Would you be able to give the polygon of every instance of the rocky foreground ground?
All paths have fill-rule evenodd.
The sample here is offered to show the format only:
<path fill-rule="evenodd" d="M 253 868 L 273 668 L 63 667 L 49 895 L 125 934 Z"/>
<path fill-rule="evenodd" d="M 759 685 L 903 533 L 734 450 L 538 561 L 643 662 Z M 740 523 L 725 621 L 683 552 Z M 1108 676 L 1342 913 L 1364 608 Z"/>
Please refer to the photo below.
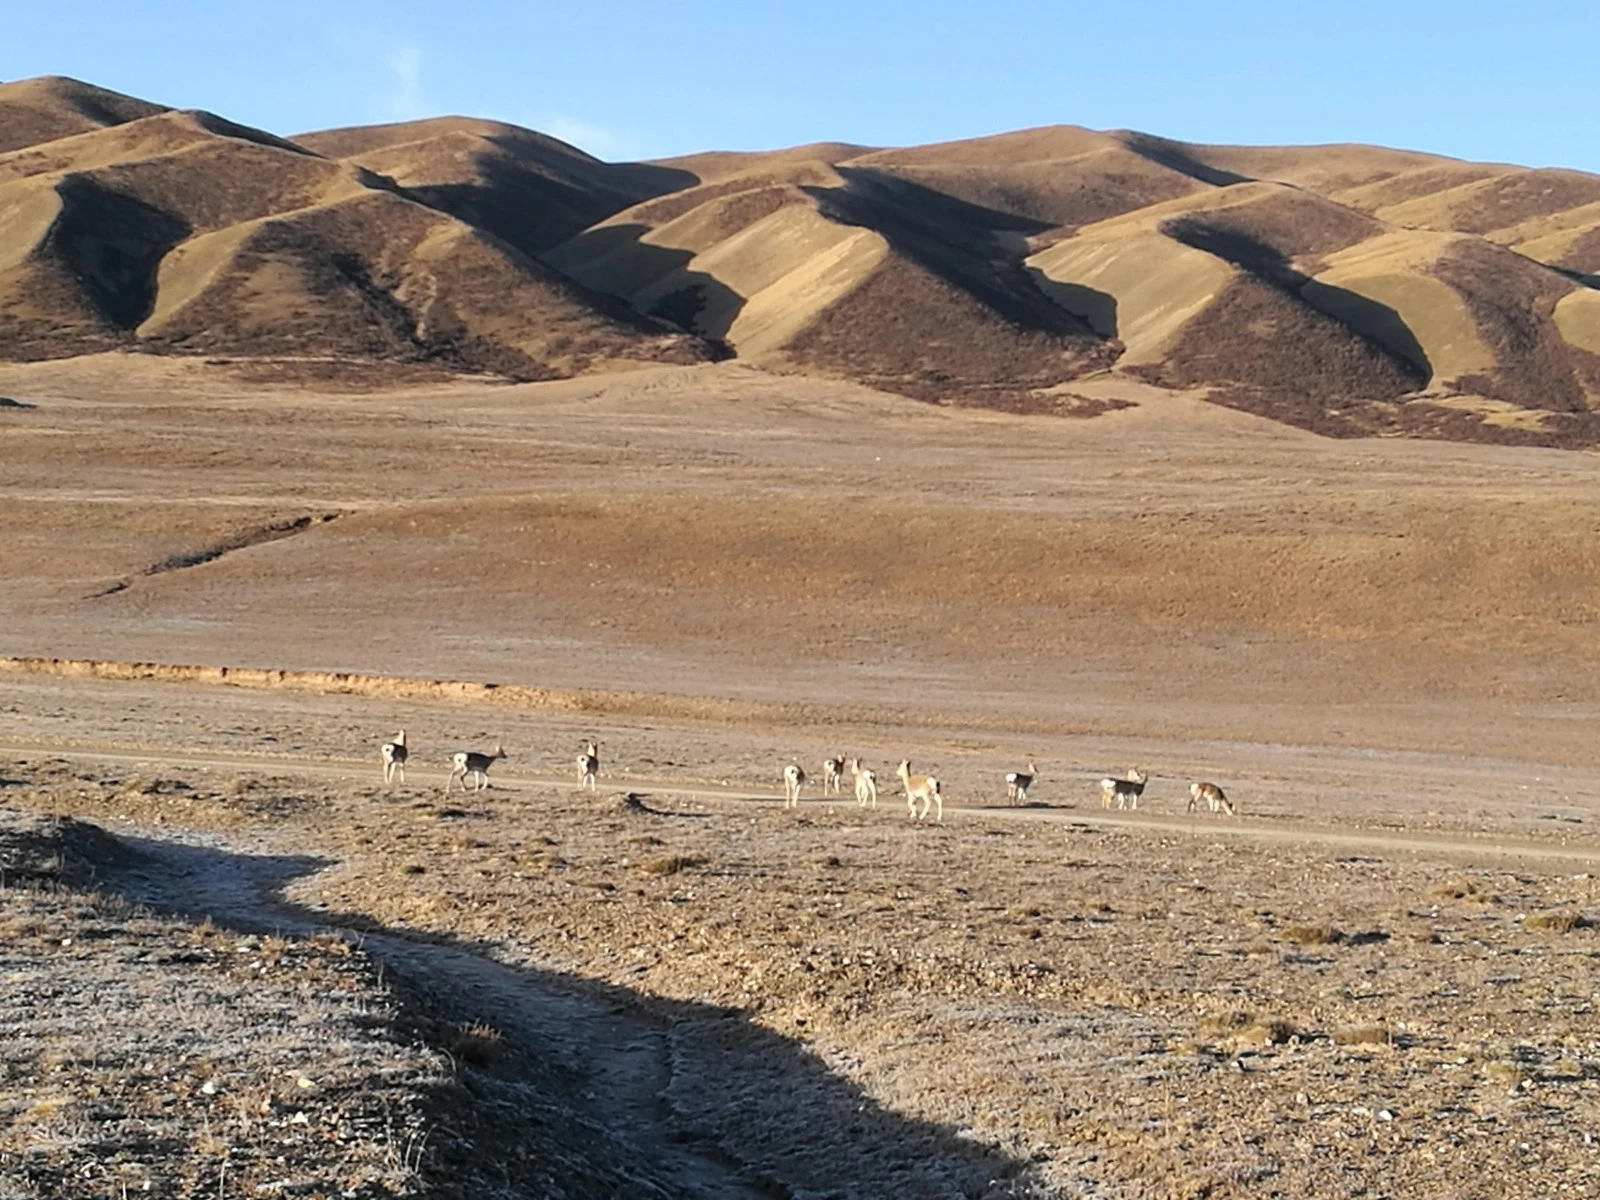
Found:
<path fill-rule="evenodd" d="M 1078 797 L 1018 813 L 953 809 L 943 826 L 912 826 L 893 797 L 874 812 L 830 800 L 787 813 L 771 802 L 600 792 L 511 777 L 485 793 L 445 800 L 431 776 L 393 790 L 311 765 L 252 770 L 175 764 L 154 771 L 59 753 L 4 762 L 7 806 L 100 822 L 119 838 L 37 816 L 7 818 L 5 974 L 13 982 L 0 1177 L 16 1196 L 93 1195 L 125 1183 L 177 1196 L 222 1183 L 241 1194 L 971 1196 L 1538 1196 L 1591 1194 L 1600 1183 L 1600 1043 L 1593 1031 L 1597 899 L 1581 814 L 1500 846 L 1436 828 L 1421 843 L 1371 825 L 1346 831 L 1359 845 L 1330 845 L 1309 825 L 1282 841 L 1272 815 L 1106 828 Z M 682 730 L 659 732 L 648 759 L 669 766 L 707 748 Z"/>

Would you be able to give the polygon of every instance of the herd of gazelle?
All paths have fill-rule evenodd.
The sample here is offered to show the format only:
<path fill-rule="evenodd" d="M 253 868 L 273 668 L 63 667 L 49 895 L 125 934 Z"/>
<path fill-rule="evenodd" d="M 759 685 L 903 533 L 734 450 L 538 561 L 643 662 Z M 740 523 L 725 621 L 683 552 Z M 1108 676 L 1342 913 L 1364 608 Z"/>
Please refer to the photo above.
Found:
<path fill-rule="evenodd" d="M 473 778 L 473 792 L 488 788 L 488 772 L 495 762 L 509 757 L 501 744 L 493 752 L 459 751 L 451 755 L 452 768 L 446 782 L 446 795 L 459 778 L 462 792 L 467 792 L 467 777 Z M 380 748 L 384 782 L 390 784 L 405 782 L 405 767 L 409 754 L 405 730 L 401 728 L 392 741 L 383 743 Z M 599 742 L 589 740 L 576 760 L 579 774 L 577 787 L 595 790 L 599 767 Z"/>
<path fill-rule="evenodd" d="M 863 808 L 877 808 L 876 775 L 858 759 L 835 756 L 823 761 L 823 794 L 841 794 L 845 772 L 852 777 L 857 804 Z M 909 760 L 902 760 L 897 768 L 912 820 L 926 819 L 931 809 L 942 823 L 942 786 L 936 777 L 912 773 Z M 489 767 L 508 756 L 499 744 L 492 753 L 461 751 L 451 756 L 452 768 L 446 783 L 446 795 L 458 779 L 465 794 L 469 775 L 473 778 L 473 791 L 487 789 Z M 1136 810 L 1148 779 L 1148 773 L 1132 767 L 1123 777 L 1105 777 L 1100 782 L 1102 807 Z M 404 729 L 379 747 L 385 784 L 404 783 L 408 749 Z M 1208 782 L 1191 783 L 1187 812 L 1196 812 L 1203 803 L 1212 812 L 1235 816 L 1235 807 L 1218 785 Z M 1025 771 L 1008 772 L 1004 777 L 1008 802 L 1017 805 L 1026 804 L 1029 790 L 1040 775 L 1031 759 Z M 595 789 L 600 766 L 598 741 L 588 741 L 576 759 L 579 788 Z M 795 761 L 783 769 L 785 807 L 797 807 L 808 773 Z"/>

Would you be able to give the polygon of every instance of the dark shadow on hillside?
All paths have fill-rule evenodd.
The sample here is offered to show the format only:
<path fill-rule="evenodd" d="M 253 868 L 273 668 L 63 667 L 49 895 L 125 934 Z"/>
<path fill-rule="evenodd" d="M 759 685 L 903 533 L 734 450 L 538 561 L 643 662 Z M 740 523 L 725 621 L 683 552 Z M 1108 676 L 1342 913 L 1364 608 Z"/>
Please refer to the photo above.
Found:
<path fill-rule="evenodd" d="M 590 291 L 604 293 L 613 298 L 621 296 L 625 287 L 633 297 L 648 296 L 643 313 L 714 342 L 726 355 L 725 336 L 747 299 L 708 273 L 686 269 L 694 254 L 690 250 L 654 245 L 641 240 L 651 229 L 644 224 L 629 223 L 589 229 L 566 243 L 544 262 L 565 274 Z"/>
<path fill-rule="evenodd" d="M 1092 334 L 1087 324 L 1043 295 L 1024 266 L 1022 249 L 1004 248 L 996 233 L 1035 234 L 1051 228 L 1046 223 L 967 202 L 891 174 L 867 168 L 838 167 L 847 184 L 842 188 L 805 187 L 825 217 L 842 224 L 868 228 L 882 236 L 893 248 L 951 286 L 960 289 L 1019 329 L 1062 337 L 1084 337 Z"/>
<path fill-rule="evenodd" d="M 1134 131 L 1125 131 L 1113 135 L 1130 151 L 1149 161 L 1197 180 L 1215 186 L 1227 186 L 1254 181 L 1249 177 L 1204 164 L 1194 156 L 1191 148 L 1180 143 Z"/>
<path fill-rule="evenodd" d="M 1163 223 L 1160 231 L 1185 245 L 1209 253 L 1294 296 L 1342 324 L 1389 355 L 1401 361 L 1420 387 L 1432 377 L 1432 367 L 1422 346 L 1399 313 L 1391 307 L 1346 289 L 1317 281 L 1299 270 L 1276 248 L 1240 232 L 1213 227 L 1200 217 L 1181 217 Z"/>
<path fill-rule="evenodd" d="M 1099 336 L 1110 339 L 1118 337 L 1118 303 L 1115 296 L 1084 285 L 1054 280 L 1039 268 L 1029 265 L 1025 268 L 1040 291 L 1054 302 L 1081 319 Z"/>
<path fill-rule="evenodd" d="M 421 937 L 387 929 L 365 913 L 325 911 L 283 899 L 288 884 L 335 864 L 311 855 L 249 856 L 206 847 L 127 837 L 138 858 L 100 877 L 100 891 L 242 932 L 299 937 L 330 929 L 355 932 L 362 951 L 384 965 L 412 1031 L 457 1055 L 458 1078 L 429 1098 L 434 1139 L 422 1166 L 431 1196 L 689 1196 L 749 1198 L 923 1196 L 1012 1197 L 1046 1193 L 1030 1165 L 947 1126 L 890 1113 L 798 1043 L 755 1024 L 744 1010 L 658 997 L 553 970 L 505 965 L 490 958 L 497 946 L 440 935 Z M 495 1043 L 479 1062 L 468 1031 L 477 1022 L 496 1031 Z"/>
<path fill-rule="evenodd" d="M 575 167 L 566 154 L 556 154 L 536 137 L 505 133 L 485 139 L 495 150 L 473 156 L 476 178 L 446 183 L 410 185 L 403 190 L 410 196 L 498 237 L 534 258 L 632 205 L 697 184 L 699 178 L 686 171 L 643 164 L 610 165 L 597 163 Z"/>
<path fill-rule="evenodd" d="M 113 327 L 132 330 L 150 314 L 155 303 L 157 267 L 168 251 L 191 232 L 188 225 L 176 216 L 106 188 L 82 175 L 68 175 L 55 186 L 63 207 L 48 236 L 47 248 L 71 273 L 92 304 Z"/>

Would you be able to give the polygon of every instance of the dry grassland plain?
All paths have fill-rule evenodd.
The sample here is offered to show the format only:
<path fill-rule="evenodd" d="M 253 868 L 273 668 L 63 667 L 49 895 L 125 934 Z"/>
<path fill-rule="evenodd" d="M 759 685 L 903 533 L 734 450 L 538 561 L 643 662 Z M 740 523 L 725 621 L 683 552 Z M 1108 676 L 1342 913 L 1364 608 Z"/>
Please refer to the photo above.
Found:
<path fill-rule="evenodd" d="M 268 1087 L 254 1113 L 288 1136 L 322 1120 L 348 1137 L 316 1161 L 300 1139 L 281 1172 L 239 1124 L 236 1178 L 306 1194 L 468 1194 L 468 1165 L 509 1195 L 1551 1196 L 1600 1190 L 1600 1040 L 1594 1035 L 1600 502 L 1590 453 L 1401 440 L 1331 440 L 1138 382 L 1087 379 L 1072 386 L 1090 417 L 1020 416 L 929 404 L 727 362 L 514 386 L 394 371 L 387 387 L 334 389 L 294 381 L 292 366 L 105 355 L 0 368 L 0 656 L 261 669 L 231 681 L 154 668 L 8 662 L 0 673 L 0 806 L 75 817 L 130 839 L 82 879 L 7 878 L 8 972 L 81 981 L 90 968 L 155 989 L 131 948 L 199 940 L 174 970 L 211 971 L 224 941 L 257 938 L 212 988 L 264 956 L 289 993 L 345 979 L 370 1000 L 373 1024 L 347 1029 L 335 1005 L 292 1051 L 317 1086 L 332 1076 L 357 1096 L 368 1064 L 393 1054 L 398 1089 L 386 1143 L 358 1107 L 286 1108 Z M 174 1067 L 163 1095 L 122 1098 L 131 1125 L 112 1138 L 73 1081 L 86 1063 L 47 1008 L 15 1016 L 0 1178 L 19 1195 L 65 1195 L 61 1165 L 100 1164 L 85 1196 L 125 1183 L 171 1196 L 220 1128 L 203 1082 L 226 1072 Z M 828 754 L 859 754 L 879 772 L 879 806 L 865 812 L 810 786 L 797 812 L 782 812 L 779 772 L 794 757 L 819 781 Z M 905 756 L 945 781 L 945 823 L 912 824 L 891 779 Z M 444 799 L 449 752 L 504 743 L 488 792 Z M 1104 813 L 1098 779 L 1137 764 L 1151 773 L 1138 813 Z M 558 1138 L 516 1140 L 498 1165 L 495 1114 L 536 1112 Z M 381 786 L 377 745 L 405 727 L 414 751 L 405 787 Z M 1241 810 L 1236 820 L 1185 812 L 1191 781 L 1221 783 Z M 593 736 L 603 743 L 599 794 L 578 794 L 573 756 Z M 1038 762 L 1028 809 L 1006 809 L 1003 775 Z M 76 920 L 107 931 L 84 956 L 57 954 Z M 164 1141 L 129 1133 L 166 1112 Z"/>

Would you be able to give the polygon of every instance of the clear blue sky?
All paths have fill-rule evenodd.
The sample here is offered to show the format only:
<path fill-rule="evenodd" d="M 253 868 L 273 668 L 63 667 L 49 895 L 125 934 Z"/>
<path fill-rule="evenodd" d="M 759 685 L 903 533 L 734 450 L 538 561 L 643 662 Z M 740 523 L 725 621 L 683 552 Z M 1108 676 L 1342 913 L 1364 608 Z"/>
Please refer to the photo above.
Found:
<path fill-rule="evenodd" d="M 617 2 L 476 0 L 232 3 L 49 0 L 10 6 L 0 38 L 0 80 L 61 73 L 178 107 L 200 107 L 280 133 L 449 113 L 492 117 L 540 128 L 606 158 L 658 157 L 704 149 L 762 149 L 824 139 L 897 146 L 1055 123 L 1140 130 L 1193 141 L 1249 143 L 1370 142 L 1487 160 L 1600 169 L 1600 0 L 1460 0 L 1211 0 L 1100 0 L 1096 3 L 815 1 L 809 4 Z"/>

